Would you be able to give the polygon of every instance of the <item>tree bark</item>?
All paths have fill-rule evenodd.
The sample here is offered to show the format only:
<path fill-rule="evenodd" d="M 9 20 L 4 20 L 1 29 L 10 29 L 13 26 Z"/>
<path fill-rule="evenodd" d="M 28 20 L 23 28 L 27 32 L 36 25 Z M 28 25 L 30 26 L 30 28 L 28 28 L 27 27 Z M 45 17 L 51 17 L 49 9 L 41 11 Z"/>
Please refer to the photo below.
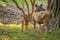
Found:
<path fill-rule="evenodd" d="M 57 27 L 57 25 L 60 29 L 60 20 L 59 22 L 60 18 L 60 2 L 59 4 L 60 0 L 48 0 L 48 4 L 47 9 L 51 11 L 52 15 L 52 19 L 50 25 L 50 26 L 55 27 Z M 53 25 L 52 26 L 52 24 L 53 24 Z"/>

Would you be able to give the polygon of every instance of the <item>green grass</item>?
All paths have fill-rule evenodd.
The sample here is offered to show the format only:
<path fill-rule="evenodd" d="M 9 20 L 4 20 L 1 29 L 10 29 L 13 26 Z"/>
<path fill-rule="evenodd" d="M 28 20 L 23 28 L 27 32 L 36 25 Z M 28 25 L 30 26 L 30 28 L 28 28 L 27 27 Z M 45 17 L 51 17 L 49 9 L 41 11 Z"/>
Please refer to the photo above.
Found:
<path fill-rule="evenodd" d="M 59 29 L 54 32 L 49 33 L 47 37 L 46 36 L 45 34 L 42 35 L 39 33 L 34 34 L 34 31 L 33 31 L 31 26 L 29 26 L 29 27 L 31 31 L 28 31 L 28 33 L 25 32 L 27 31 L 21 32 L 21 25 L 14 25 L 16 24 L 6 25 L 0 24 L 0 40 L 60 40 L 60 29 Z"/>

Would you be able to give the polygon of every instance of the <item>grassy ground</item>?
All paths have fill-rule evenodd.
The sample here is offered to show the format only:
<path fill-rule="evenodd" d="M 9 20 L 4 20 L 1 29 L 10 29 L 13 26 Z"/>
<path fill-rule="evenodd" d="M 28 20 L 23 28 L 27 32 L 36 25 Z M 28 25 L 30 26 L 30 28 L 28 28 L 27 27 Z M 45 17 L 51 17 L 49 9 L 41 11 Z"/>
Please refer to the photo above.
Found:
<path fill-rule="evenodd" d="M 16 24 L 6 25 L 0 24 L 0 40 L 60 40 L 60 29 L 59 29 L 54 32 L 48 33 L 50 34 L 46 37 L 45 35 L 42 35 L 39 33 L 34 34 L 34 33 L 31 26 L 29 26 L 30 30 L 30 32 L 29 30 L 27 34 L 26 31 L 22 32 L 21 31 L 21 25 L 14 25 Z"/>

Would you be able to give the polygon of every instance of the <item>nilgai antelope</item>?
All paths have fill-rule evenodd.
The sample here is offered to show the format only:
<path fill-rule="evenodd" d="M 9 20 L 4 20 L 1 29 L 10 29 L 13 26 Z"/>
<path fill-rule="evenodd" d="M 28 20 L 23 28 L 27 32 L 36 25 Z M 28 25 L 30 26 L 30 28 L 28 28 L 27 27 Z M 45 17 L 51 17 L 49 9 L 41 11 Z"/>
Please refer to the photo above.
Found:
<path fill-rule="evenodd" d="M 34 23 L 34 29 L 36 32 L 36 23 L 38 23 L 41 27 L 41 24 L 45 24 L 47 28 L 46 31 L 47 34 L 48 32 L 48 27 L 49 29 L 48 24 L 51 19 L 51 14 L 48 10 L 44 8 L 42 4 L 38 6 L 36 4 L 36 9 L 34 14 L 32 16 Z"/>

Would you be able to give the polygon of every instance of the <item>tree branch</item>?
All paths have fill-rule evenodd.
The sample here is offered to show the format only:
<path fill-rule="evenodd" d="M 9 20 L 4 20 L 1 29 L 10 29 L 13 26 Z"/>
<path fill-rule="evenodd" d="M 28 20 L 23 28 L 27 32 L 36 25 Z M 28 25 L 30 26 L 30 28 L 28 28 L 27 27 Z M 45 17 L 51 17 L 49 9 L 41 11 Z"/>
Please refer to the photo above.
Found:
<path fill-rule="evenodd" d="M 24 0 L 26 4 L 28 11 L 28 15 L 30 15 L 30 12 L 28 2 L 25 0 Z"/>
<path fill-rule="evenodd" d="M 31 2 L 32 4 L 32 0 L 30 0 Z"/>
<path fill-rule="evenodd" d="M 16 4 L 17 8 L 21 10 L 23 14 L 24 17 L 25 13 L 23 9 L 24 8 L 19 7 L 18 3 L 14 0 L 12 1 Z"/>
<path fill-rule="evenodd" d="M 33 14 L 34 10 L 35 0 L 32 1 L 33 0 L 29 0 L 31 1 L 32 8 L 31 16 Z"/>

